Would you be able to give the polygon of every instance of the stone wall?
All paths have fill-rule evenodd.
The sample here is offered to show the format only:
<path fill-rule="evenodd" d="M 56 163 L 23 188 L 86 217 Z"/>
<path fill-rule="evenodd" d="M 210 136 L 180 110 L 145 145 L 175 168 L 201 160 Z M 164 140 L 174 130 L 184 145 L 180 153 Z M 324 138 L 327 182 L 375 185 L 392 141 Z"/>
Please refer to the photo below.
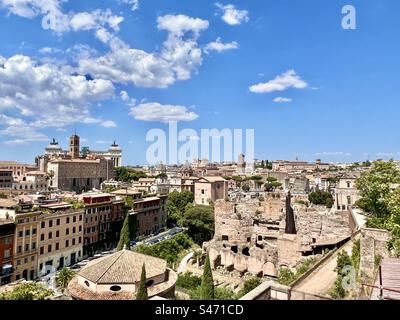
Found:
<path fill-rule="evenodd" d="M 360 274 L 369 277 L 373 277 L 375 268 L 375 258 L 380 255 L 383 258 L 388 257 L 389 254 L 387 246 L 388 242 L 390 239 L 390 233 L 386 230 L 366 228 L 361 229 L 360 250 L 360 254 L 361 258 L 360 263 Z"/>

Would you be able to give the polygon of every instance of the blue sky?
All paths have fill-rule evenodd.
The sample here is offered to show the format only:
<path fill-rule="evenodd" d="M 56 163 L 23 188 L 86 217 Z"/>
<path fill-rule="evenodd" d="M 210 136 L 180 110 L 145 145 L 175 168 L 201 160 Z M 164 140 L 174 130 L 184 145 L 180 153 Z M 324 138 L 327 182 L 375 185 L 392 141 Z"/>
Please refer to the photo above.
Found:
<path fill-rule="evenodd" d="M 354 0 L 350 1 L 290 0 L 215 1 L 199 0 L 151 0 L 63 1 L 59 0 L 9 1 L 0 0 L 0 141 L 2 145 L 0 159 L 32 162 L 54 136 L 66 148 L 68 136 L 76 130 L 91 149 L 105 149 L 115 138 L 124 150 L 124 164 L 146 164 L 145 153 L 150 144 L 145 139 L 147 131 L 155 127 L 167 130 L 167 119 L 179 120 L 179 129 L 255 129 L 255 157 L 261 159 L 294 159 L 334 161 L 358 161 L 379 158 L 400 158 L 398 122 L 400 94 L 398 77 L 400 45 L 398 39 L 400 28 L 400 2 L 393 0 Z M 342 29 L 342 6 L 350 4 L 356 8 L 357 30 Z M 43 25 L 47 15 L 53 24 Z"/>

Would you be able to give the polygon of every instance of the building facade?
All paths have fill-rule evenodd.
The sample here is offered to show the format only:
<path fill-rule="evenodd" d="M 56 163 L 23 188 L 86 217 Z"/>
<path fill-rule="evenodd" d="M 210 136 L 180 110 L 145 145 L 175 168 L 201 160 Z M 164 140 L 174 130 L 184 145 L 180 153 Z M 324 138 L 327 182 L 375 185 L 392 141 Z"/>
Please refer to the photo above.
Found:
<path fill-rule="evenodd" d="M 195 203 L 198 205 L 209 205 L 217 200 L 222 199 L 226 199 L 228 195 L 228 181 L 221 177 L 203 177 L 195 182 Z"/>
<path fill-rule="evenodd" d="M 64 267 L 73 265 L 82 259 L 83 253 L 83 223 L 84 209 L 73 210 L 71 205 L 63 203 L 42 206 L 43 213 L 39 217 L 39 233 L 40 237 L 39 242 L 38 265 L 38 269 L 41 274 L 46 274 Z"/>
<path fill-rule="evenodd" d="M 11 282 L 11 277 L 13 269 L 12 261 L 13 259 L 13 245 L 15 230 L 15 223 L 11 220 L 0 220 L 0 286 Z"/>
<path fill-rule="evenodd" d="M 167 220 L 166 203 L 169 196 L 163 196 L 159 195 L 161 196 L 145 198 L 135 201 L 134 209 L 128 213 L 136 219 L 137 227 L 137 237 L 150 235 L 158 233 L 162 229 L 166 227 Z"/>

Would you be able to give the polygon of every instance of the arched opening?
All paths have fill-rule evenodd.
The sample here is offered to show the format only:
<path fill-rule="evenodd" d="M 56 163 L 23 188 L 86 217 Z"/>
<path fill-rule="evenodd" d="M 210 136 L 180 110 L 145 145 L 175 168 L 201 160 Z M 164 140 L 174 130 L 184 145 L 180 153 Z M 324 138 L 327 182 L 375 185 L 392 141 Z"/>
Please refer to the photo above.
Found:
<path fill-rule="evenodd" d="M 231 249 L 231 251 L 235 252 L 233 253 L 238 253 L 238 246 L 232 246 Z"/>
<path fill-rule="evenodd" d="M 85 281 L 84 283 L 88 288 L 90 285 L 88 281 Z"/>
<path fill-rule="evenodd" d="M 246 247 L 242 250 L 242 254 L 246 256 L 250 256 L 249 249 L 250 248 Z"/>

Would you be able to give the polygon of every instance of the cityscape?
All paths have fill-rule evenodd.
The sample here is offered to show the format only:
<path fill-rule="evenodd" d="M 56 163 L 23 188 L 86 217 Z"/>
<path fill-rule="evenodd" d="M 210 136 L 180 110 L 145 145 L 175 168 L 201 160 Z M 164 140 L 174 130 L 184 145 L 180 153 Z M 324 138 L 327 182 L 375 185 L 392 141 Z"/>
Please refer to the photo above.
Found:
<path fill-rule="evenodd" d="M 399 112 L 396 105 L 395 75 L 388 71 L 398 63 L 399 46 L 384 40 L 399 34 L 395 11 L 400 5 L 384 0 L 378 6 L 359 1 L 344 5 L 311 0 L 303 6 L 285 1 L 193 1 L 185 3 L 177 1 L 112 0 L 100 3 L 69 0 L 0 0 L 0 19 L 3 44 L 0 54 L 0 251 L 0 305 L 6 300 L 98 301 L 157 300 L 161 306 L 154 315 L 170 315 L 175 310 L 182 310 L 181 316 L 189 317 L 189 309 L 167 309 L 163 302 L 235 301 L 229 314 L 241 315 L 241 303 L 280 301 L 400 300 L 400 170 L 399 133 L 395 130 Z M 284 23 L 281 19 L 284 6 L 293 6 Z M 356 60 L 343 67 L 350 48 Z M 311 9 L 321 15 L 312 19 L 305 13 Z M 385 24 L 372 12 L 386 13 Z M 368 52 L 364 48 L 366 41 L 372 41 Z M 338 47 L 335 57 L 331 52 L 334 44 Z M 266 43 L 256 38 L 265 34 Z"/>

